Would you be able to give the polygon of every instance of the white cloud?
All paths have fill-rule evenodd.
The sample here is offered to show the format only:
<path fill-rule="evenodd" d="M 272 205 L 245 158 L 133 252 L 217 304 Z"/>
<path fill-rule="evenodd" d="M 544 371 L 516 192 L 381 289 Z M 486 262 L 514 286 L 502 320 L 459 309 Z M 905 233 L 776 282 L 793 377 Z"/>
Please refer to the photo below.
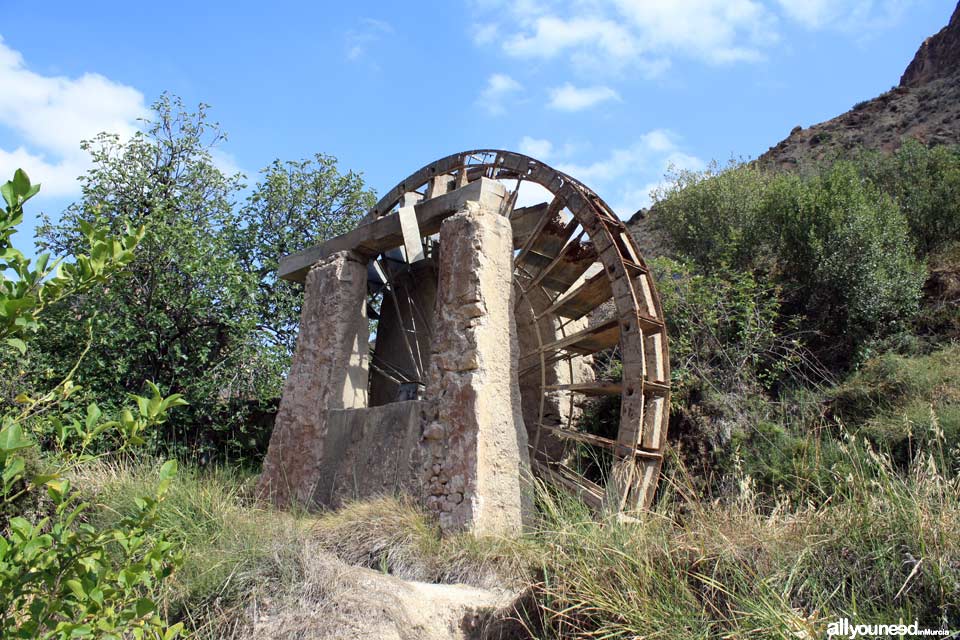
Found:
<path fill-rule="evenodd" d="M 640 208 L 649 206 L 651 202 L 650 192 L 660 186 L 667 171 L 671 168 L 697 170 L 703 169 L 706 165 L 701 159 L 682 150 L 673 132 L 662 129 L 655 129 L 644 134 L 631 145 L 611 150 L 606 157 L 588 164 L 562 163 L 557 168 L 580 180 L 600 193 L 620 216 L 627 218 Z"/>
<path fill-rule="evenodd" d="M 521 84 L 508 75 L 500 73 L 496 73 L 489 76 L 486 86 L 482 91 L 478 99 L 478 104 L 492 115 L 500 115 L 506 112 L 504 101 L 507 96 L 520 92 L 523 88 Z"/>
<path fill-rule="evenodd" d="M 42 184 L 41 197 L 62 197 L 74 195 L 81 190 L 77 178 L 87 170 L 89 163 L 86 159 L 72 155 L 52 162 L 41 154 L 34 154 L 21 146 L 11 151 L 0 149 L 0 182 L 8 181 L 17 168 L 25 170 L 32 182 Z"/>
<path fill-rule="evenodd" d="M 550 157 L 553 150 L 553 145 L 549 140 L 543 139 L 536 139 L 525 135 L 520 142 L 519 147 L 520 152 L 524 154 L 540 160 L 545 160 Z"/>
<path fill-rule="evenodd" d="M 887 27 L 897 22 L 913 0 L 553 0 L 549 2 L 524 2 L 519 6 L 506 0 L 474 0 L 473 5 L 488 33 L 494 33 L 494 24 L 498 38 L 474 39 L 479 44 L 500 47 L 506 55 L 524 59 L 554 59 L 563 57 L 581 71 L 609 70 L 615 73 L 627 67 L 651 77 L 663 73 L 674 58 L 686 58 L 717 65 L 760 61 L 779 38 L 784 21 L 795 22 L 809 28 L 828 28 L 849 31 Z"/>
<path fill-rule="evenodd" d="M 239 165 L 235 156 L 232 154 L 223 150 L 218 147 L 214 147 L 210 149 L 211 160 L 214 166 L 222 173 L 226 176 L 233 176 L 239 173 L 246 175 L 246 173 Z"/>
<path fill-rule="evenodd" d="M 681 54 L 714 64 L 761 60 L 763 46 L 776 42 L 776 18 L 768 8 L 754 0 L 615 0 L 616 7 L 634 28 L 637 35 L 650 50 L 668 54 Z"/>
<path fill-rule="evenodd" d="M 620 25 L 610 20 L 595 18 L 582 18 L 562 19 L 555 16 L 546 16 L 535 19 L 528 32 L 516 34 L 504 42 L 503 49 L 509 55 L 520 57 L 552 58 L 564 51 L 573 48 L 589 48 L 617 59 L 629 58 L 637 53 L 636 45 L 630 33 Z"/>
<path fill-rule="evenodd" d="M 499 32 L 499 26 L 495 23 L 482 24 L 474 25 L 473 32 L 473 40 L 475 44 L 480 45 L 488 44 L 494 42 Z"/>
<path fill-rule="evenodd" d="M 908 0 L 778 0 L 779 5 L 786 16 L 809 29 L 829 29 L 862 35 L 866 32 L 887 28 L 897 23 L 912 2 Z"/>
<path fill-rule="evenodd" d="M 614 90 L 605 86 L 598 86 L 579 88 L 567 82 L 562 86 L 550 90 L 550 99 L 549 106 L 555 109 L 567 111 L 579 111 L 609 100 L 620 100 L 619 94 Z"/>
<path fill-rule="evenodd" d="M 655 129 L 644 134 L 632 145 L 611 151 L 607 158 L 584 165 L 572 163 L 563 165 L 558 168 L 588 184 L 592 181 L 609 182 L 638 171 L 646 171 L 659 162 L 652 162 L 678 150 L 672 133 L 663 129 Z"/>
<path fill-rule="evenodd" d="M 358 61 L 364 58 L 371 47 L 384 38 L 394 33 L 393 27 L 385 21 L 369 18 L 365 18 L 360 21 L 359 28 L 348 30 L 345 35 L 346 49 L 346 56 L 349 61 Z"/>
<path fill-rule="evenodd" d="M 552 59 L 564 55 L 577 66 L 591 69 L 602 68 L 615 69 L 630 66 L 649 76 L 660 74 L 669 66 L 671 57 L 684 56 L 715 64 L 757 60 L 762 57 L 762 48 L 776 41 L 776 14 L 757 0 L 613 0 L 609 3 L 580 0 L 560 0 L 547 5 L 531 4 L 518 8 L 509 3 L 483 2 L 476 4 L 477 8 L 493 14 L 485 19 L 484 24 L 498 24 L 502 50 L 509 56 L 521 58 Z"/>
<path fill-rule="evenodd" d="M 835 4 L 835 0 L 777 0 L 780 6 L 788 17 L 799 22 L 805 26 L 815 28 L 821 27 L 829 18 L 833 11 Z"/>
<path fill-rule="evenodd" d="M 20 141 L 15 149 L 0 148 L 0 180 L 6 180 L 20 166 L 30 175 L 32 181 L 43 183 L 42 195 L 64 196 L 79 193 L 79 185 L 75 179 L 89 167 L 88 157 L 80 148 L 80 141 L 92 138 L 101 131 L 115 133 L 125 140 L 137 130 L 137 119 L 149 115 L 142 94 L 132 87 L 121 84 L 95 73 L 87 73 L 75 78 L 42 75 L 28 69 L 21 54 L 7 46 L 0 37 L 0 118 L 0 125 L 11 130 Z"/>

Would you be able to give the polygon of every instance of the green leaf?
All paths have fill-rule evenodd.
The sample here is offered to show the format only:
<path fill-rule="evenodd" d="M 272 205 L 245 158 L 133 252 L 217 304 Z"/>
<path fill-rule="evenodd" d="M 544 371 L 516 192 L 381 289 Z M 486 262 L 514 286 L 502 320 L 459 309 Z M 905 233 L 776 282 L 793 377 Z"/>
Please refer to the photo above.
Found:
<path fill-rule="evenodd" d="M 30 189 L 31 184 L 28 176 L 23 170 L 18 168 L 14 174 L 13 183 L 14 193 L 22 197 L 26 196 Z"/>
<path fill-rule="evenodd" d="M 37 487 L 45 485 L 59 476 L 56 474 L 39 474 L 30 478 L 31 484 Z"/>
<path fill-rule="evenodd" d="M 9 181 L 0 186 L 0 192 L 8 205 L 8 209 L 14 209 L 16 205 L 13 182 Z"/>
<path fill-rule="evenodd" d="M 14 451 L 28 448 L 33 446 L 33 442 L 23 436 L 22 428 L 18 423 L 14 422 L 0 430 L 0 454 L 6 455 Z"/>
<path fill-rule="evenodd" d="M 66 580 L 66 584 L 71 591 L 78 600 L 82 601 L 86 600 L 87 596 L 80 581 L 75 579 Z"/>
<path fill-rule="evenodd" d="M 159 474 L 160 480 L 166 480 L 171 478 L 177 473 L 178 465 L 176 460 L 171 459 L 165 462 L 161 467 Z"/>
<path fill-rule="evenodd" d="M 7 460 L 2 473 L 2 480 L 4 485 L 7 485 L 14 481 L 17 477 L 23 473 L 25 466 L 25 462 L 23 458 L 19 457 L 15 457 Z"/>
<path fill-rule="evenodd" d="M 177 471 L 177 460 L 167 460 L 162 466 L 159 473 L 160 480 L 157 489 L 157 495 L 162 497 L 166 492 L 173 478 Z"/>
<path fill-rule="evenodd" d="M 85 423 L 86 430 L 88 433 L 92 432 L 97 422 L 101 416 L 102 412 L 95 403 L 90 403 L 87 408 L 87 413 Z"/>
<path fill-rule="evenodd" d="M 155 606 L 153 602 L 146 598 L 142 598 L 137 601 L 135 608 L 137 617 L 143 617 L 151 613 L 155 610 Z"/>
<path fill-rule="evenodd" d="M 36 271 L 39 273 L 43 273 L 45 270 L 49 261 L 50 254 L 40 254 L 36 259 Z"/>
<path fill-rule="evenodd" d="M 163 637 L 163 640 L 175 640 L 179 635 L 183 627 L 183 622 L 178 622 L 167 629 Z"/>
<path fill-rule="evenodd" d="M 22 339 L 16 338 L 6 338 L 6 343 L 18 351 L 22 355 L 26 354 L 27 347 L 26 343 Z"/>
<path fill-rule="evenodd" d="M 10 519 L 8 523 L 9 528 L 23 539 L 26 540 L 32 538 L 33 532 L 33 526 L 25 519 L 19 516 Z"/>

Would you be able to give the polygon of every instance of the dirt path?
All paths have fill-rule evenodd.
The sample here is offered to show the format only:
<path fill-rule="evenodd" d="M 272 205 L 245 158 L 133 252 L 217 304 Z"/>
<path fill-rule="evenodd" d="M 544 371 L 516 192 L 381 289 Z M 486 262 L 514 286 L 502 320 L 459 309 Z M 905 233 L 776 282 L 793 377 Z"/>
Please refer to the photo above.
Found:
<path fill-rule="evenodd" d="M 472 640 L 503 639 L 526 637 L 519 625 L 509 620 L 517 594 L 509 591 L 488 590 L 462 585 L 442 585 L 408 581 L 368 569 L 349 566 L 329 555 L 315 550 L 308 550 L 309 559 L 304 559 L 308 574 L 285 595 L 258 602 L 250 613 L 254 623 L 244 636 L 251 639 L 304 640 L 350 640 L 371 639 L 394 640 Z"/>

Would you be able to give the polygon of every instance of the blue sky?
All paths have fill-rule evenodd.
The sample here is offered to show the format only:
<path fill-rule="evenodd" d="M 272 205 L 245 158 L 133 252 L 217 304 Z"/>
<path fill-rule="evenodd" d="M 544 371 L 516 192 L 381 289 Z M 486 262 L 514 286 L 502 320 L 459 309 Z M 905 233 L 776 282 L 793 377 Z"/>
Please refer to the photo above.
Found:
<path fill-rule="evenodd" d="M 218 152 L 219 163 L 254 176 L 273 159 L 300 159 L 321 151 L 338 157 L 343 167 L 362 171 L 372 187 L 380 193 L 426 162 L 468 148 L 503 148 L 523 151 L 578 176 L 625 216 L 649 202 L 649 192 L 670 165 L 699 169 L 712 159 L 756 157 L 798 125 L 807 126 L 836 115 L 896 84 L 920 43 L 946 24 L 954 4 L 943 0 L 518 0 L 467 0 L 463 2 L 184 2 L 2 3 L 4 19 L 0 29 L 0 175 L 9 176 L 20 165 L 45 186 L 31 209 L 56 214 L 78 194 L 75 178 L 87 165 L 78 143 L 105 128 L 129 136 L 154 99 L 164 90 L 181 96 L 187 104 L 206 103 L 230 137 Z"/>

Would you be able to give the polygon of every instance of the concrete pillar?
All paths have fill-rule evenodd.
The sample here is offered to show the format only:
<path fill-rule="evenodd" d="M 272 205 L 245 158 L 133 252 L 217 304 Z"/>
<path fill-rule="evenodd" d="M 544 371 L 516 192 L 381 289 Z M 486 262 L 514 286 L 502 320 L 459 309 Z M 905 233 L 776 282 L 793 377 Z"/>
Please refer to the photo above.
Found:
<path fill-rule="evenodd" d="M 367 272 L 366 261 L 350 252 L 338 252 L 312 266 L 306 277 L 299 335 L 258 487 L 258 495 L 280 506 L 288 506 L 294 503 L 310 507 L 315 505 L 315 490 L 319 481 L 326 435 L 327 409 L 358 408 L 367 406 L 369 328 L 366 315 Z"/>
<path fill-rule="evenodd" d="M 446 532 L 466 530 L 478 535 L 512 535 L 520 532 L 529 503 L 529 459 L 517 380 L 518 341 L 513 312 L 513 243 L 510 222 L 496 210 L 469 201 L 463 210 L 444 221 L 441 228 L 438 291 L 431 360 L 424 403 L 423 430 L 424 477 L 427 508 L 439 513 L 441 527 Z"/>

